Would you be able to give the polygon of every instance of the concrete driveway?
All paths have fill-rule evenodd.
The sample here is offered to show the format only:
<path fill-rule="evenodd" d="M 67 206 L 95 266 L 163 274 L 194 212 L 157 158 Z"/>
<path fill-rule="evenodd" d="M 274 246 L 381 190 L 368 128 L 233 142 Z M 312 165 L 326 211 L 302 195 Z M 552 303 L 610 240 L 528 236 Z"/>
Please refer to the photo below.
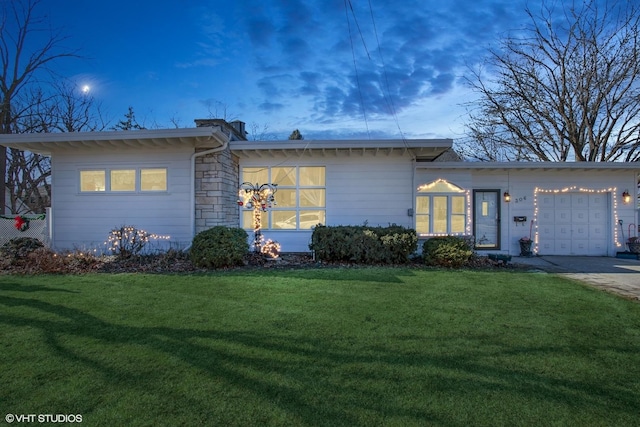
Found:
<path fill-rule="evenodd" d="M 534 268 L 544 271 L 551 272 L 583 281 L 597 287 L 634 300 L 640 300 L 640 261 L 637 260 L 609 257 L 539 256 L 534 257 L 513 257 L 512 262 L 518 264 L 530 265 Z"/>

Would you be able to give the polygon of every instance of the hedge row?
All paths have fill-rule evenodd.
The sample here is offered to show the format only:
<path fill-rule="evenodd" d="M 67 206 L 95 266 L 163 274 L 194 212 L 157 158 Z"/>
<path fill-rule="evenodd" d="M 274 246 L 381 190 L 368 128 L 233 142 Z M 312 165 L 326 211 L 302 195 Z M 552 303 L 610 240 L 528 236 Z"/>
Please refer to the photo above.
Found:
<path fill-rule="evenodd" d="M 339 262 L 343 261 L 367 264 L 390 264 L 405 263 L 409 261 L 409 256 L 417 250 L 417 236 L 415 230 L 396 225 L 392 225 L 388 227 L 349 226 L 318 226 L 314 229 L 309 247 L 314 251 L 317 259 L 330 262 Z"/>
<path fill-rule="evenodd" d="M 310 249 L 314 250 L 317 259 L 330 262 L 352 262 L 362 264 L 396 264 L 408 262 L 410 255 L 414 254 L 417 248 L 417 236 L 415 230 L 393 225 L 388 227 L 344 226 L 317 226 L 313 231 Z M 217 268 L 241 265 L 249 249 L 247 233 L 243 229 L 217 226 L 197 234 L 194 239 L 189 254 L 193 265 L 203 268 Z M 423 257 L 426 264 L 454 268 L 465 266 L 473 257 L 473 242 L 471 238 L 448 236 L 429 238 L 423 245 Z M 33 238 L 14 239 L 0 248 L 0 258 L 13 264 L 42 247 L 42 243 Z"/>

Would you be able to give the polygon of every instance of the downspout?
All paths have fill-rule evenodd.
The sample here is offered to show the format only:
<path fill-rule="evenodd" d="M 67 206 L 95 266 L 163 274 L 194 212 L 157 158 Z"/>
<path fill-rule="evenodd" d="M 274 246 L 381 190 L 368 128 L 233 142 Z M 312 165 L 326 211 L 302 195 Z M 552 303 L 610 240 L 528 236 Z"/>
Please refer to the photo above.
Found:
<path fill-rule="evenodd" d="M 215 148 L 199 152 L 194 152 L 191 156 L 191 171 L 190 184 L 191 187 L 190 192 L 190 216 L 192 235 L 192 240 L 195 235 L 196 226 L 195 213 L 195 161 L 196 157 L 198 157 L 210 154 L 219 152 L 225 150 L 228 146 L 229 143 L 227 139 L 222 146 Z M 186 248 L 190 247 L 190 245 Z"/>

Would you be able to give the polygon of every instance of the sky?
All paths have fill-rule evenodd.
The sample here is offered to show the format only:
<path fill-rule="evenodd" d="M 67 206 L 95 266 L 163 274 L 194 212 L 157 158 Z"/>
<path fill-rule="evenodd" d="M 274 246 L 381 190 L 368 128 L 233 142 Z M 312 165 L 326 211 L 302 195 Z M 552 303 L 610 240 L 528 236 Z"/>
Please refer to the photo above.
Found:
<path fill-rule="evenodd" d="M 131 105 L 139 122 L 148 127 L 194 127 L 194 118 L 221 118 L 245 121 L 250 139 L 286 139 L 295 128 L 307 139 L 458 138 L 464 136 L 465 104 L 477 96 L 466 86 L 464 77 L 485 58 L 501 37 L 529 22 L 524 7 L 536 7 L 537 0 L 225 0 L 132 0 L 126 1 L 42 0 L 36 11 L 68 37 L 63 46 L 78 50 L 83 58 L 66 60 L 55 67 L 82 89 L 85 85 L 113 124 L 122 118 Z"/>

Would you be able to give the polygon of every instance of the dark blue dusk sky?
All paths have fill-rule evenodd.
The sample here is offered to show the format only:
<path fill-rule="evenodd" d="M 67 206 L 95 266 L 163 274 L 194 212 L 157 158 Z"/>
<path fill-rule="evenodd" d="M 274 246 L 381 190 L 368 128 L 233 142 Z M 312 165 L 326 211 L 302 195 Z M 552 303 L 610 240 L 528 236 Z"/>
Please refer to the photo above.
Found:
<path fill-rule="evenodd" d="M 70 37 L 64 44 L 78 49 L 85 58 L 67 61 L 57 68 L 80 87 L 86 85 L 112 121 L 120 120 L 131 105 L 140 121 L 149 126 L 172 127 L 170 119 L 176 119 L 182 127 L 193 127 L 193 119 L 216 116 L 245 121 L 250 132 L 252 125 L 268 126 L 267 136 L 272 139 L 286 139 L 293 129 L 299 129 L 307 139 L 362 138 L 460 138 L 465 111 L 459 105 L 474 97 L 462 80 L 469 66 L 477 65 L 501 36 L 526 24 L 525 0 L 400 0 L 396 1 L 366 0 L 243 0 L 165 1 L 131 0 L 127 1 L 43 0 L 37 10 L 48 15 L 52 26 Z M 527 2 L 531 9 L 539 8 L 536 0 Z"/>

